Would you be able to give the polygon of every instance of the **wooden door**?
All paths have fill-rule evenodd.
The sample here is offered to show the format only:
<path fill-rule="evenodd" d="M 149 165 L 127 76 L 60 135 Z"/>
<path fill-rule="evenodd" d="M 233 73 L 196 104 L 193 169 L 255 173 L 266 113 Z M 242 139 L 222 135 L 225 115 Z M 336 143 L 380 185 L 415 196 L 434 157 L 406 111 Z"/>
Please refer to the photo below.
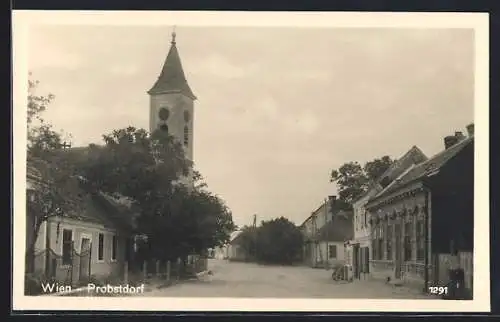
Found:
<path fill-rule="evenodd" d="M 359 278 L 359 245 L 354 245 L 353 250 L 353 270 L 354 276 L 355 278 Z"/>
<path fill-rule="evenodd" d="M 401 270 L 402 262 L 401 260 L 402 256 L 401 251 L 402 253 L 402 242 L 401 225 L 402 224 L 398 223 L 394 225 L 395 231 L 394 233 L 395 237 L 395 259 L 394 263 L 395 267 L 395 278 L 397 279 L 401 278 Z"/>
<path fill-rule="evenodd" d="M 91 251 L 91 240 L 88 238 L 82 238 L 81 240 L 80 257 L 80 267 L 79 274 L 80 280 L 88 280 L 90 276 Z"/>

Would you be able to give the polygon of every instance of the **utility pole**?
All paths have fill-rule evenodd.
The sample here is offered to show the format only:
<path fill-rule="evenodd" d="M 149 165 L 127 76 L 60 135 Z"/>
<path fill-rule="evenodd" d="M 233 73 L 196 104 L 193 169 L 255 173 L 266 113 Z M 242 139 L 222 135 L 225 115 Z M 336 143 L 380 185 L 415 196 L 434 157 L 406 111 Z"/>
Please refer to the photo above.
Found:
<path fill-rule="evenodd" d="M 71 148 L 71 143 L 67 143 L 65 140 L 61 145 L 61 146 L 65 151 L 67 148 Z"/>
<path fill-rule="evenodd" d="M 330 224 L 328 220 L 329 207 L 328 206 L 328 198 L 326 198 L 325 201 L 324 205 L 325 209 L 325 216 L 326 242 L 326 262 L 328 263 L 324 264 L 329 266 L 329 256 L 330 258 L 329 249 L 329 231 L 328 227 Z"/>
<path fill-rule="evenodd" d="M 253 216 L 253 251 L 254 259 L 257 260 L 257 239 L 256 222 L 257 216 L 255 213 Z"/>

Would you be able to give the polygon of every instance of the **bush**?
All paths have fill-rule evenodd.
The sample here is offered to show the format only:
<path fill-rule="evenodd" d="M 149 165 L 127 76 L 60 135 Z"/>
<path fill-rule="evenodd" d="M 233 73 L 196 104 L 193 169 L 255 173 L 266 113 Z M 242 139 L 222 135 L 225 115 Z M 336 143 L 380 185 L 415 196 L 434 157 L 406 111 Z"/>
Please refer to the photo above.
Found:
<path fill-rule="evenodd" d="M 46 274 L 40 273 L 28 273 L 26 274 L 25 275 L 25 295 L 29 296 L 38 295 L 44 293 L 42 287 L 43 284 L 56 283 L 57 281 L 53 278 L 49 278 L 44 275 Z"/>

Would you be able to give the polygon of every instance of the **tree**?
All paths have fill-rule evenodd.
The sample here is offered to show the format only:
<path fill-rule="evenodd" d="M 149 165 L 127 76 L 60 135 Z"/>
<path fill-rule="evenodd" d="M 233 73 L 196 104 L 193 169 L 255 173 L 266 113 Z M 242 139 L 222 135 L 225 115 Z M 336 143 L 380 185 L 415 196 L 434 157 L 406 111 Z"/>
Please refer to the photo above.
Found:
<path fill-rule="evenodd" d="M 292 264 L 298 257 L 301 254 L 303 242 L 303 237 L 301 232 L 296 225 L 284 217 L 280 217 L 269 221 L 264 221 L 258 228 L 256 232 L 256 256 L 257 260 L 264 263 L 287 264 Z"/>
<path fill-rule="evenodd" d="M 256 252 L 257 246 L 256 247 L 257 234 L 258 228 L 253 226 L 248 226 L 246 225 L 242 227 L 241 232 L 238 236 L 238 242 L 245 254 L 247 254 L 249 260 L 255 260 L 257 251 Z"/>
<path fill-rule="evenodd" d="M 344 164 L 337 169 L 333 170 L 331 174 L 330 181 L 336 183 L 338 188 L 340 202 L 344 204 L 344 207 L 350 208 L 353 202 L 368 189 L 371 183 L 378 180 L 383 173 L 391 166 L 394 161 L 388 156 L 384 156 L 365 163 L 363 168 L 359 162 L 349 162 Z"/>
<path fill-rule="evenodd" d="M 369 180 L 374 181 L 378 180 L 380 177 L 395 161 L 393 160 L 388 156 L 384 156 L 381 158 L 375 159 L 372 161 L 367 162 L 364 167 L 364 171 L 366 175 Z"/>
<path fill-rule="evenodd" d="M 62 153 L 63 141 L 63 133 L 53 130 L 52 125 L 44 120 L 43 113 L 54 98 L 54 95 L 40 96 L 36 94 L 37 81 L 29 80 L 29 86 L 27 112 L 27 156 L 28 166 L 37 172 L 36 187 L 27 195 L 27 221 L 28 227 L 26 237 L 26 271 L 31 273 L 34 263 L 35 244 L 42 224 L 51 217 L 64 215 L 73 211 L 78 211 L 79 201 L 81 197 L 78 187 L 78 180 L 74 177 L 75 171 L 73 164 L 66 154 Z"/>
<path fill-rule="evenodd" d="M 116 130 L 104 137 L 105 145 L 100 147 L 94 146 L 81 166 L 82 172 L 94 189 L 110 194 L 128 197 L 140 212 L 138 220 L 138 230 L 147 237 L 146 256 L 150 258 L 170 260 L 180 257 L 184 257 L 190 253 L 199 253 L 208 248 L 226 243 L 233 228 L 232 215 L 220 198 L 207 191 L 206 186 L 200 173 L 192 170 L 192 164 L 184 155 L 181 145 L 172 137 L 159 130 L 149 135 L 144 129 L 128 128 Z M 192 171 L 194 173 L 194 187 L 183 186 L 178 180 Z"/>

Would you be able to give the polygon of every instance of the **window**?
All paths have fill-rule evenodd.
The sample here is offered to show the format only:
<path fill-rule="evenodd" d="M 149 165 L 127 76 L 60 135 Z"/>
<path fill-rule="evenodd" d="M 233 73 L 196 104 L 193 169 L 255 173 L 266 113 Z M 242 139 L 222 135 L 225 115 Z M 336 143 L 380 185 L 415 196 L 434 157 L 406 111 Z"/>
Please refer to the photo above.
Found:
<path fill-rule="evenodd" d="M 369 263 L 370 259 L 369 248 L 367 247 L 363 247 L 365 248 L 361 248 L 363 256 L 363 273 L 369 273 Z"/>
<path fill-rule="evenodd" d="M 102 261 L 103 259 L 104 261 L 104 234 L 100 233 L 99 232 L 98 245 L 98 260 Z"/>
<path fill-rule="evenodd" d="M 386 246 L 387 256 L 387 260 L 392 260 L 392 238 L 393 226 L 389 225 L 387 227 L 387 239 Z"/>
<path fill-rule="evenodd" d="M 375 260 L 383 260 L 383 252 L 384 254 L 383 243 L 384 239 L 383 238 L 383 229 L 381 225 L 377 226 L 373 229 L 373 235 L 372 239 L 373 241 L 372 258 Z"/>
<path fill-rule="evenodd" d="M 170 114 L 169 110 L 166 108 L 161 108 L 159 111 L 159 117 L 162 121 L 166 121 L 169 118 Z"/>
<path fill-rule="evenodd" d="M 384 240 L 385 226 L 381 225 L 379 228 L 378 246 L 378 258 L 379 260 L 383 260 L 384 258 Z"/>
<path fill-rule="evenodd" d="M 116 260 L 117 246 L 117 237 L 118 236 L 114 235 L 112 237 L 112 247 L 111 258 L 112 260 Z"/>
<path fill-rule="evenodd" d="M 329 245 L 329 258 L 336 259 L 337 255 L 337 246 L 335 245 Z"/>
<path fill-rule="evenodd" d="M 184 113 L 184 118 L 185 122 L 189 122 L 190 120 L 190 115 L 189 111 L 185 110 Z"/>
<path fill-rule="evenodd" d="M 372 240 L 372 258 L 374 259 L 378 259 L 378 244 L 377 231 L 378 227 L 374 228 L 376 229 L 372 229 L 372 234 L 371 232 Z"/>
<path fill-rule="evenodd" d="M 72 230 L 68 229 L 63 229 L 62 254 L 62 264 L 65 265 L 70 265 L 72 260 L 73 242 Z"/>
<path fill-rule="evenodd" d="M 186 147 L 189 143 L 189 130 L 187 124 L 184 128 L 184 144 Z"/>
<path fill-rule="evenodd" d="M 406 223 L 405 224 L 404 249 L 404 260 L 409 262 L 412 258 L 412 245 L 411 241 L 412 231 L 412 224 L 411 219 L 410 217 L 410 221 Z"/>
<path fill-rule="evenodd" d="M 417 250 L 417 260 L 424 260 L 424 256 L 425 250 L 424 252 L 425 246 L 425 236 L 424 221 L 420 218 L 417 222 Z"/>
<path fill-rule="evenodd" d="M 161 130 L 167 133 L 168 133 L 168 128 L 167 124 L 162 124 L 160 127 Z"/>

